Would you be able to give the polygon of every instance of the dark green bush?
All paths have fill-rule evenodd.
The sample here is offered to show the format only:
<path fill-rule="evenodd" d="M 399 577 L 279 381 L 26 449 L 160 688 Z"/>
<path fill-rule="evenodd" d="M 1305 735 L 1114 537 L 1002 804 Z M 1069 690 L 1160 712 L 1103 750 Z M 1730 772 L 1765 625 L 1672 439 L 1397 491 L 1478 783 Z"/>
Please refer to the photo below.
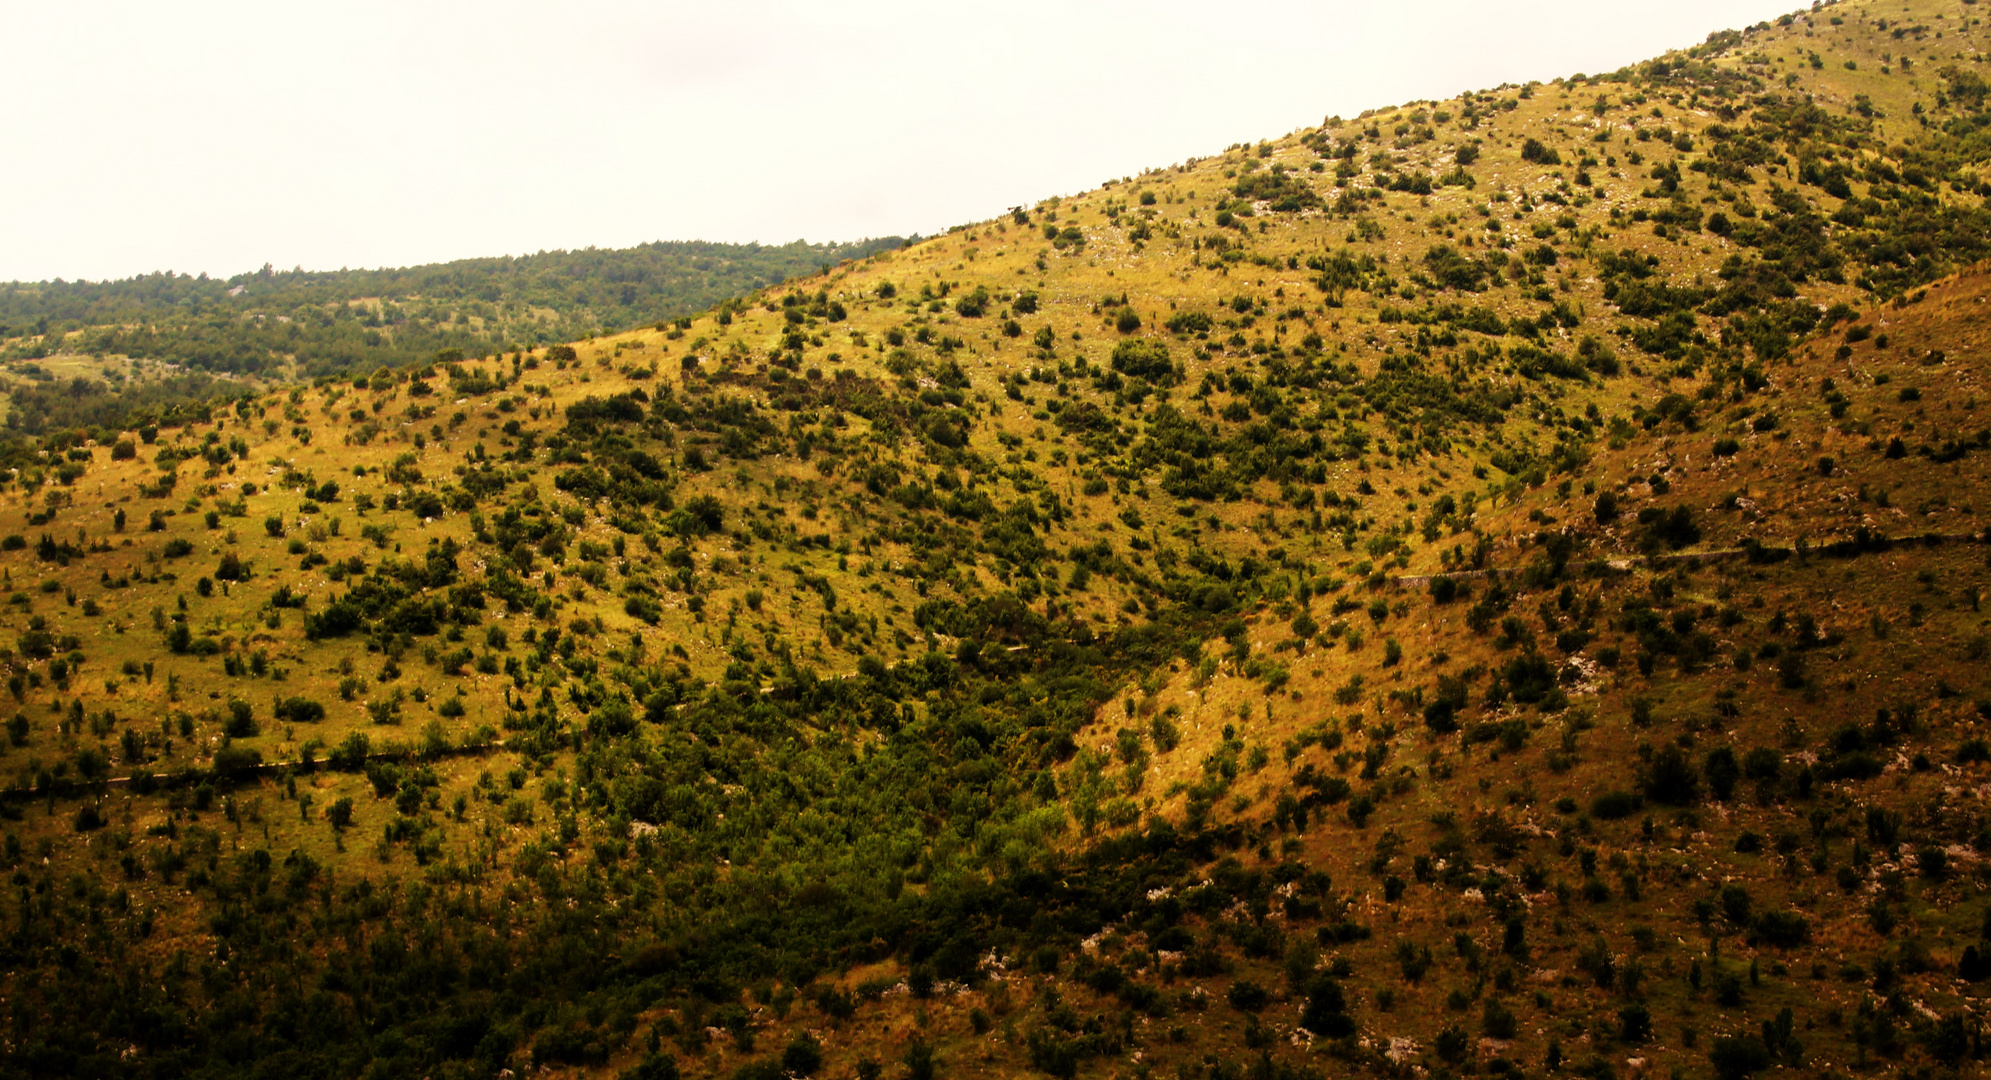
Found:
<path fill-rule="evenodd" d="M 1630 816 L 1642 807 L 1643 801 L 1636 793 L 1620 790 L 1613 790 L 1598 795 L 1592 801 L 1591 812 L 1595 817 L 1605 820 L 1620 820 Z"/>

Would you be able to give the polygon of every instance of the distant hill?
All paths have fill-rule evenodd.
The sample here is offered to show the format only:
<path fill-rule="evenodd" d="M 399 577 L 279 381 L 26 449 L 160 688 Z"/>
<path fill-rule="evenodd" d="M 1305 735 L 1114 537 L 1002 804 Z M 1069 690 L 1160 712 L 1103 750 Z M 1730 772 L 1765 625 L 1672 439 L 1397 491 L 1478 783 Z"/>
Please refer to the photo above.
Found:
<path fill-rule="evenodd" d="M 729 244 L 694 241 L 462 260 L 397 269 L 279 272 L 269 268 L 225 278 L 159 272 L 111 282 L 0 283 L 0 360 L 36 360 L 66 354 L 155 360 L 214 377 L 309 377 L 431 360 L 448 348 L 469 356 L 611 333 L 700 311 L 722 300 L 904 242 L 890 237 L 845 244 Z M 77 423 L 104 422 L 120 402 L 96 400 L 103 389 L 78 395 L 65 383 L 58 403 L 16 393 L 13 428 L 30 432 Z M 148 396 L 185 397 L 213 380 L 178 378 Z M 28 369 L 30 384 L 43 372 Z"/>

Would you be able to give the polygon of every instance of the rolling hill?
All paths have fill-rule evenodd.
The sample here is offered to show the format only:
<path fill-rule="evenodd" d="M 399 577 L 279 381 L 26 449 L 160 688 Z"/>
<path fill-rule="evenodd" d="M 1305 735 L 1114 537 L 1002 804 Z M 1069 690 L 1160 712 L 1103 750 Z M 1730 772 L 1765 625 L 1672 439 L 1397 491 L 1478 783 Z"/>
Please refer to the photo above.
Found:
<path fill-rule="evenodd" d="M 1625 69 L 1382 109 L 1107 183 L 616 335 L 314 378 L 131 429 L 68 429 L 40 437 L 0 495 L 0 640 L 10 639 L 0 991 L 7 1070 L 26 1076 L 423 1075 L 1070 1077 L 1290 1080 L 1329 1076 L 1966 1075 L 1982 1060 L 1991 635 L 1984 604 L 1991 125 L 1979 8 L 1956 0 L 1841 0 Z"/>

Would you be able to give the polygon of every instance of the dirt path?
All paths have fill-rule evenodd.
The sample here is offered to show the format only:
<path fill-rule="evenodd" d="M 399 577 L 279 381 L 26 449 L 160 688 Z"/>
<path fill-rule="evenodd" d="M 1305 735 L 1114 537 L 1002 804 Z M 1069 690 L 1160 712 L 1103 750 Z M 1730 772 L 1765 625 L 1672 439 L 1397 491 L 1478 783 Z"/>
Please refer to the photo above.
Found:
<path fill-rule="evenodd" d="M 1816 547 L 1796 548 L 1757 546 L 1650 556 L 1624 556 L 1570 563 L 1569 571 L 1580 576 L 1597 577 L 1628 573 L 1634 568 L 1705 564 L 1743 559 L 1768 564 L 1793 559 L 1824 558 L 1843 559 L 1910 548 L 1991 543 L 1991 534 L 1952 534 L 1930 533 L 1904 537 L 1876 537 L 1837 541 Z M 1511 578 L 1527 573 L 1527 567 L 1504 567 L 1455 571 L 1442 574 L 1394 576 L 1387 580 L 1399 589 L 1426 587 L 1438 577 L 1460 580 Z"/>

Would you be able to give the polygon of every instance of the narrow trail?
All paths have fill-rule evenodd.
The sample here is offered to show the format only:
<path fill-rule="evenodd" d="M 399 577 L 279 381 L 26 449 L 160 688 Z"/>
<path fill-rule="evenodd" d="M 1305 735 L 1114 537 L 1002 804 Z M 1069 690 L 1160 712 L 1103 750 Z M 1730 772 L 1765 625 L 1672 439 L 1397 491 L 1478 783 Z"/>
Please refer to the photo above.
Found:
<path fill-rule="evenodd" d="M 332 771 L 328 758 L 309 761 L 268 762 L 221 771 L 190 766 L 169 772 L 145 776 L 146 781 L 156 789 L 195 786 L 202 782 L 233 784 L 261 778 L 282 779 L 285 775 Z M 37 799 L 106 793 L 110 790 L 131 788 L 140 779 L 135 774 L 94 780 L 60 780 L 46 786 L 0 788 L 0 801 L 29 801 Z M 505 749 L 506 741 L 500 739 L 487 743 L 453 747 L 425 752 L 413 749 L 369 752 L 363 761 L 419 762 L 461 757 L 474 757 Z"/>
<path fill-rule="evenodd" d="M 1593 578 L 1630 573 L 1634 568 L 1717 563 L 1741 559 L 1767 565 L 1795 559 L 1804 560 L 1814 558 L 1844 559 L 1908 549 L 1991 543 L 1991 533 L 1942 534 L 1928 533 L 1902 537 L 1871 537 L 1838 541 L 1816 547 L 1781 547 L 1755 546 L 1648 556 L 1622 556 L 1569 563 L 1565 571 Z M 1387 583 L 1400 589 L 1425 587 L 1438 578 L 1457 580 L 1492 579 L 1519 577 L 1529 572 L 1529 567 L 1504 567 L 1463 570 L 1437 574 L 1391 576 Z"/>

